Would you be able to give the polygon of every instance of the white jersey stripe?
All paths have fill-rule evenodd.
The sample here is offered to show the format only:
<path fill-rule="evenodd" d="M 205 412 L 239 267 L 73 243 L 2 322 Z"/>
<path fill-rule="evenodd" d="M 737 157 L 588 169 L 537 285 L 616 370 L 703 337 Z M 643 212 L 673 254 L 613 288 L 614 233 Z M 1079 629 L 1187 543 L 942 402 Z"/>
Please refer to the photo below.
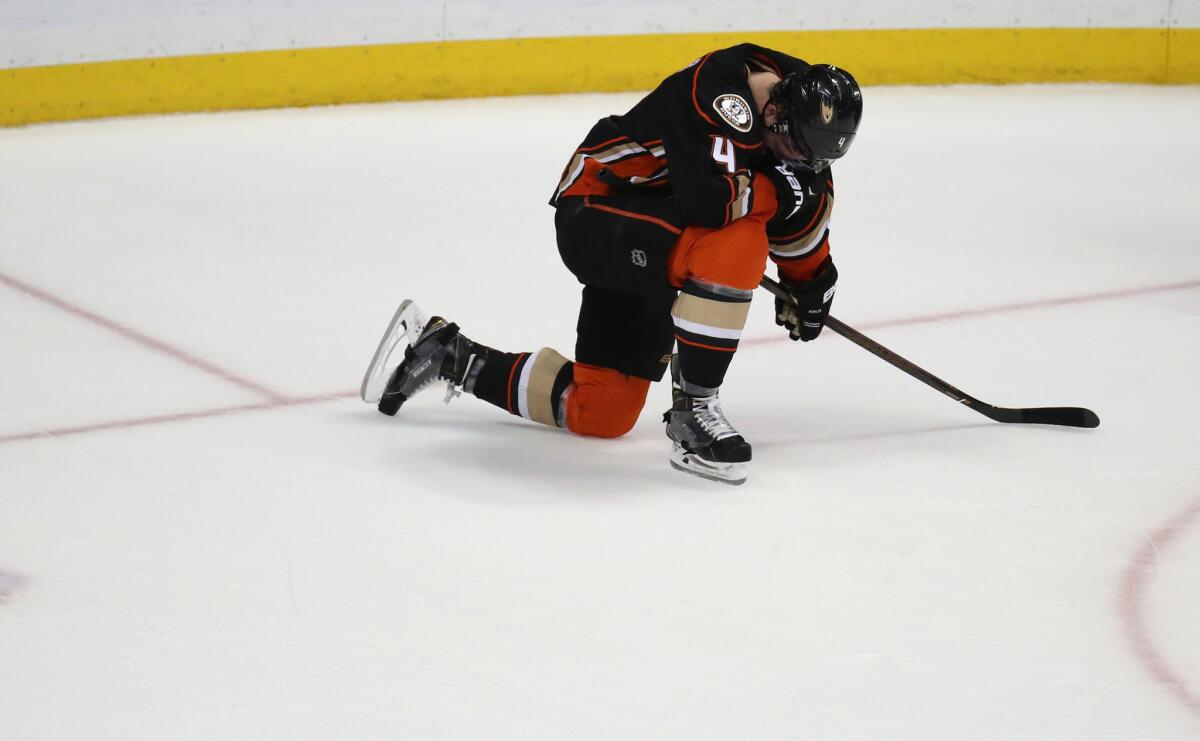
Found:
<path fill-rule="evenodd" d="M 643 153 L 648 153 L 660 159 L 665 155 L 665 148 L 660 145 L 648 150 L 635 142 L 624 142 L 607 149 L 593 154 L 577 153 L 571 165 L 570 172 L 563 180 L 555 194 L 555 201 L 577 181 L 584 171 L 587 159 L 593 159 L 603 164 L 608 164 Z M 666 177 L 667 173 L 665 169 L 641 181 L 646 182 Z"/>
<path fill-rule="evenodd" d="M 715 327 L 694 322 L 673 315 L 673 320 L 676 327 L 691 333 L 722 339 L 739 340 L 742 336 L 742 330 Z"/>
<path fill-rule="evenodd" d="M 601 163 L 608 163 L 631 156 L 631 155 L 644 153 L 647 151 L 642 147 L 634 143 L 626 143 L 605 151 L 593 156 Z"/>
<path fill-rule="evenodd" d="M 565 179 L 555 195 L 555 201 L 559 198 L 563 192 L 572 186 L 583 173 L 586 161 L 586 156 L 578 156 L 574 163 L 574 167 Z"/>

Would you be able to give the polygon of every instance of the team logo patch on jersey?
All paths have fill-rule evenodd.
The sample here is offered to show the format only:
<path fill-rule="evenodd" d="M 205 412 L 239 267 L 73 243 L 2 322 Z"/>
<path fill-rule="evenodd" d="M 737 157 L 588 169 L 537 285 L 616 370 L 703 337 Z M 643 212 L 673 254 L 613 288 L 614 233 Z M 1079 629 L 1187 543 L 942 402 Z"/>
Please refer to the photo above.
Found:
<path fill-rule="evenodd" d="M 753 116 L 751 107 L 741 96 L 734 94 L 724 94 L 715 99 L 713 106 L 717 113 L 731 126 L 740 132 L 749 132 L 753 124 Z"/>

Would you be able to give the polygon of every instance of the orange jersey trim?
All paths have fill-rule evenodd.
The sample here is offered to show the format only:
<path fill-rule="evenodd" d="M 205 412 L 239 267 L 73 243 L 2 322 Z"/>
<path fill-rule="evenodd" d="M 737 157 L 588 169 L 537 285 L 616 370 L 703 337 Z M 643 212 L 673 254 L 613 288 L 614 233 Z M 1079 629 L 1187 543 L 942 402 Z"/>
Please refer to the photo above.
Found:
<path fill-rule="evenodd" d="M 510 413 L 514 413 L 512 405 L 512 386 L 516 370 L 521 364 L 523 359 L 529 354 L 520 352 L 510 371 L 507 384 L 507 393 L 506 408 Z"/>
<path fill-rule="evenodd" d="M 830 253 L 829 242 L 827 238 L 815 252 L 797 261 L 783 262 L 775 262 L 780 274 L 789 280 L 796 281 L 805 281 L 813 278 L 825 259 Z"/>
<path fill-rule="evenodd" d="M 625 217 L 639 220 L 654 224 L 669 231 L 677 236 L 682 233 L 682 229 L 678 228 L 663 220 L 650 216 L 620 209 L 605 205 L 593 203 L 590 196 L 584 196 L 584 203 L 585 207 L 593 208 Z"/>
<path fill-rule="evenodd" d="M 684 339 L 677 334 L 676 333 L 675 338 L 680 343 L 699 348 L 715 351 L 731 353 L 736 352 L 736 348 L 726 348 L 713 346 L 695 342 Z"/>
<path fill-rule="evenodd" d="M 694 106 L 699 115 L 712 126 L 717 127 L 716 123 L 708 116 L 698 103 L 697 95 L 698 81 L 698 77 L 701 69 L 712 53 L 711 52 L 703 57 L 696 65 L 696 69 L 693 75 L 692 92 L 692 98 Z"/>
<path fill-rule="evenodd" d="M 772 58 L 766 55 L 758 53 L 751 53 L 750 56 L 759 62 L 771 67 L 775 74 L 782 79 L 784 75 L 781 69 Z"/>

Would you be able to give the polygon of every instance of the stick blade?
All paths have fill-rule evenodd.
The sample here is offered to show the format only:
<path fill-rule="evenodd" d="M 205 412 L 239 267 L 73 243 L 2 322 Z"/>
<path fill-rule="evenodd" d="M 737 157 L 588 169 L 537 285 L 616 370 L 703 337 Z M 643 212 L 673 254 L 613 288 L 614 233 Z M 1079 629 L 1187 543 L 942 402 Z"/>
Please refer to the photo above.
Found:
<path fill-rule="evenodd" d="M 1097 428 L 1100 422 L 1097 414 L 1089 409 L 1074 407 L 1047 407 L 1014 409 L 989 406 L 985 409 L 978 409 L 987 416 L 997 421 L 1007 423 L 1041 424 L 1087 428 Z"/>

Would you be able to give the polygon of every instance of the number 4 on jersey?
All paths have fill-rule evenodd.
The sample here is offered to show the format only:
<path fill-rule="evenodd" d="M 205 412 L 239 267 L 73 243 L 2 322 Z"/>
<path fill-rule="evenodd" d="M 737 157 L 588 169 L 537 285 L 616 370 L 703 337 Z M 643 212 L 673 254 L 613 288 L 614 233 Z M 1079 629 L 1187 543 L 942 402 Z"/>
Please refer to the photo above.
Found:
<path fill-rule="evenodd" d="M 736 151 L 733 143 L 730 139 L 723 137 L 713 137 L 713 145 L 712 156 L 715 161 L 724 165 L 729 173 L 732 174 L 736 171 Z"/>

